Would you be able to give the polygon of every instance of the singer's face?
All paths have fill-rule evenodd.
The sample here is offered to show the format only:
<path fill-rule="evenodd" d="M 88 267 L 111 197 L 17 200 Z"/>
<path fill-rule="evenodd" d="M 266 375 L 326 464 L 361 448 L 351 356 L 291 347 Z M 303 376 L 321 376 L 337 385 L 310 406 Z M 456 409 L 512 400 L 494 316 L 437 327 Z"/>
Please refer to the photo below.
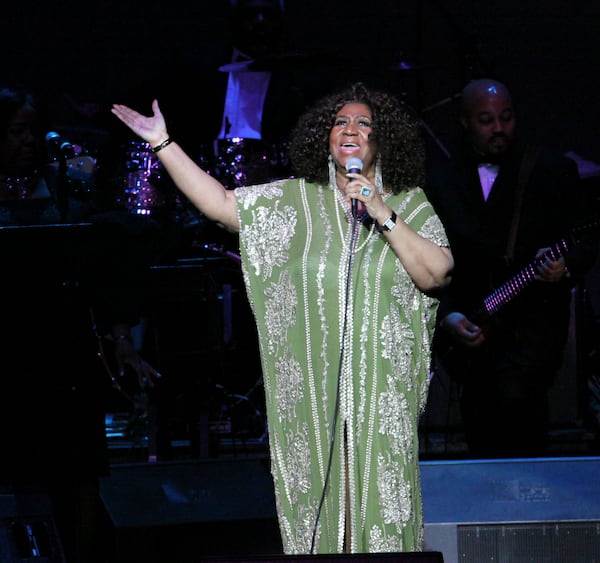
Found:
<path fill-rule="evenodd" d="M 329 143 L 329 149 L 335 163 L 338 168 L 345 171 L 346 161 L 351 157 L 357 157 L 363 161 L 363 174 L 365 175 L 374 162 L 377 149 L 370 143 L 369 138 L 372 128 L 372 113 L 368 106 L 360 103 L 349 103 L 342 107 L 336 116 L 335 122 L 330 132 Z"/>

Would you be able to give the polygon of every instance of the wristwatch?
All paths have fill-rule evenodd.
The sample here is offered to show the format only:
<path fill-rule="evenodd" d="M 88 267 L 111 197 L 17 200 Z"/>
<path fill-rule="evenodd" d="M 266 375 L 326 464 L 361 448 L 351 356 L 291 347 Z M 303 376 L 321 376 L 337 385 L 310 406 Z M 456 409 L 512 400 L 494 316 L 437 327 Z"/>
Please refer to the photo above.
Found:
<path fill-rule="evenodd" d="M 392 214 L 391 215 L 382 225 L 382 229 L 385 231 L 391 231 L 396 225 L 397 214 L 392 210 Z"/>

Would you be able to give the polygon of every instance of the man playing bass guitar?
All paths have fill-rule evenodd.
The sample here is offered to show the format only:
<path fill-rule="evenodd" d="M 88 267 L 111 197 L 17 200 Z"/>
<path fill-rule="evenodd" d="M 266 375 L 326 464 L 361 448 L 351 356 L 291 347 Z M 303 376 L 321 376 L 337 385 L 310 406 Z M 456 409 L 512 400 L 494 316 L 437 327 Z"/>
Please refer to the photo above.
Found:
<path fill-rule="evenodd" d="M 438 167 L 430 167 L 426 187 L 427 195 L 445 225 L 455 259 L 453 281 L 442 296 L 435 339 L 436 361 L 459 386 L 461 415 L 470 456 L 482 458 L 515 457 L 537 457 L 547 455 L 549 422 L 548 392 L 561 365 L 569 327 L 572 289 L 594 262 L 596 245 L 590 238 L 575 244 L 563 238 L 590 216 L 593 203 L 581 186 L 575 162 L 540 147 L 525 144 L 516 134 L 516 117 L 509 89 L 497 80 L 479 79 L 469 83 L 462 92 L 460 120 L 464 134 L 463 151 Z"/>

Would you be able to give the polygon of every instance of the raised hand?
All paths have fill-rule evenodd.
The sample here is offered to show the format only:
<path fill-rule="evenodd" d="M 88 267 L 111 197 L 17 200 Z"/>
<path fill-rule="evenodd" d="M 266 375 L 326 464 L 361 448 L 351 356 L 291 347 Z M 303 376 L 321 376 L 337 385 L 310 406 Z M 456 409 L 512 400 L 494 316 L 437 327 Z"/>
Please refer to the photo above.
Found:
<path fill-rule="evenodd" d="M 163 115 L 159 107 L 158 101 L 155 99 L 152 103 L 152 108 L 153 114 L 150 116 L 145 116 L 127 106 L 120 104 L 114 104 L 110 111 L 115 115 L 128 127 L 137 135 L 154 147 L 168 138 L 166 123 Z"/>

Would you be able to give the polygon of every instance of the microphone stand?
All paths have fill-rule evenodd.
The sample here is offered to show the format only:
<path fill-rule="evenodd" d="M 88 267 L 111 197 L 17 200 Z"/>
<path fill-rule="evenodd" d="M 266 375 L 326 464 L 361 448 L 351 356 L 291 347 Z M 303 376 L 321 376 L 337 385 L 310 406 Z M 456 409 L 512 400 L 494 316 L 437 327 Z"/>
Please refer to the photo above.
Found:
<path fill-rule="evenodd" d="M 60 218 L 62 222 L 66 222 L 68 214 L 68 196 L 69 192 L 68 179 L 68 167 L 66 154 L 62 146 L 58 156 L 58 174 L 57 183 L 56 202 Z"/>

